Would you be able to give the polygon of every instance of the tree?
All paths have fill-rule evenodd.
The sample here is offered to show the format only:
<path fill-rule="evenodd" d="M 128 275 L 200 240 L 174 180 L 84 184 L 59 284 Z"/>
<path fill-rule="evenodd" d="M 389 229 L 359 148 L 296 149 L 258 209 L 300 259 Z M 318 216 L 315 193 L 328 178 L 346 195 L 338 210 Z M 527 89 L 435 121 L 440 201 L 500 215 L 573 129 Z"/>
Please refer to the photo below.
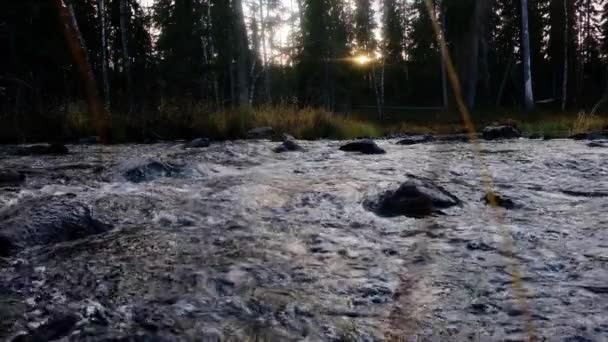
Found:
<path fill-rule="evenodd" d="M 235 46 L 234 53 L 234 58 L 236 66 L 236 86 L 237 96 L 235 104 L 239 106 L 248 106 L 249 102 L 248 68 L 249 48 L 246 28 L 241 0 L 232 0 L 232 8 L 234 19 L 234 28 L 233 26 L 235 40 L 234 41 Z"/>
<path fill-rule="evenodd" d="M 130 12 L 127 6 L 127 0 L 120 0 L 120 26 L 122 49 L 122 65 L 124 69 L 125 78 L 126 82 L 126 89 L 128 100 L 128 111 L 131 112 L 133 111 L 133 88 L 132 65 L 131 59 L 129 55 L 129 38 Z"/>
<path fill-rule="evenodd" d="M 97 0 L 99 22 L 101 34 L 101 59 L 100 63 L 102 68 L 102 79 L 104 92 L 104 102 L 106 111 L 110 111 L 111 100 L 110 87 L 108 74 L 107 51 L 106 25 L 105 22 L 106 11 L 105 6 L 105 0 Z"/>
<path fill-rule="evenodd" d="M 367 54 L 374 54 L 376 47 L 376 40 L 374 36 L 374 30 L 377 26 L 374 17 L 374 12 L 371 6 L 371 0 L 356 0 L 356 8 L 354 18 L 354 33 L 356 48 Z"/>
<path fill-rule="evenodd" d="M 522 56 L 523 62 L 524 76 L 525 106 L 526 110 L 532 110 L 534 107 L 534 100 L 532 86 L 532 76 L 531 72 L 530 51 L 529 33 L 528 22 L 528 4 L 527 0 L 521 0 L 522 16 Z"/>

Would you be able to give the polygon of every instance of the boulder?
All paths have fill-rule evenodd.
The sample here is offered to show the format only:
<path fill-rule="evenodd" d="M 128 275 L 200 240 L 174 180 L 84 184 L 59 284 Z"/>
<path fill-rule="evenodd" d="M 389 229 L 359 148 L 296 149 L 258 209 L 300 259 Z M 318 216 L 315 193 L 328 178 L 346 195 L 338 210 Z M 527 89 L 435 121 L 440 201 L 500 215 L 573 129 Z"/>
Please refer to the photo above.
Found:
<path fill-rule="evenodd" d="M 274 129 L 271 127 L 260 127 L 249 130 L 247 133 L 247 138 L 250 139 L 270 139 L 275 133 Z"/>
<path fill-rule="evenodd" d="M 387 191 L 374 198 L 364 201 L 364 207 L 382 217 L 390 217 L 403 216 L 417 218 L 421 218 L 432 215 L 436 213 L 441 213 L 440 209 L 444 209 L 461 204 L 459 199 L 440 186 L 435 184 L 430 181 L 414 180 L 409 180 L 396 189 Z"/>
<path fill-rule="evenodd" d="M 14 185 L 22 183 L 26 178 L 24 174 L 16 171 L 10 170 L 0 170 L 0 186 L 5 185 Z"/>
<path fill-rule="evenodd" d="M 285 140 L 282 144 L 276 147 L 273 151 L 276 153 L 280 153 L 294 151 L 303 151 L 303 148 L 294 140 Z"/>
<path fill-rule="evenodd" d="M 483 139 L 488 140 L 508 139 L 512 139 L 521 137 L 521 133 L 515 127 L 511 126 L 489 126 L 483 129 L 482 134 Z"/>
<path fill-rule="evenodd" d="M 153 180 L 157 178 L 168 177 L 173 177 L 181 175 L 183 172 L 183 166 L 153 160 L 149 160 L 129 168 L 123 173 L 124 178 L 133 183 L 139 183 Z"/>
<path fill-rule="evenodd" d="M 210 140 L 207 138 L 198 138 L 189 142 L 184 145 L 184 148 L 205 148 L 210 146 Z"/>
<path fill-rule="evenodd" d="M 575 140 L 601 140 L 608 139 L 608 131 L 596 131 L 598 132 L 577 133 L 570 136 L 569 138 Z"/>
<path fill-rule="evenodd" d="M 341 151 L 350 152 L 359 152 L 365 154 L 384 154 L 387 152 L 378 146 L 373 140 L 365 139 L 351 142 L 344 145 L 339 148 Z"/>
<path fill-rule="evenodd" d="M 84 205 L 74 201 L 73 196 L 63 195 L 24 199 L 8 207 L 3 208 L 0 212 L 0 255 L 10 255 L 24 248 L 39 245 L 44 245 L 83 238 L 90 235 L 102 233 L 108 231 L 111 226 L 93 218 L 90 209 Z"/>
<path fill-rule="evenodd" d="M 411 145 L 425 143 L 431 142 L 435 140 L 433 136 L 429 134 L 424 134 L 426 135 L 418 135 L 405 138 L 397 142 L 398 145 Z"/>
<path fill-rule="evenodd" d="M 65 145 L 61 144 L 44 144 L 42 145 L 34 145 L 22 147 L 17 149 L 15 153 L 17 155 L 23 156 L 36 155 L 64 155 L 69 153 L 69 151 Z"/>
<path fill-rule="evenodd" d="M 499 207 L 501 207 L 507 209 L 512 209 L 516 208 L 516 206 L 515 202 L 510 199 L 500 195 L 494 193 L 494 198 L 496 202 L 495 204 Z M 482 199 L 486 204 L 491 205 L 491 195 L 490 193 L 486 193 L 484 197 Z"/>

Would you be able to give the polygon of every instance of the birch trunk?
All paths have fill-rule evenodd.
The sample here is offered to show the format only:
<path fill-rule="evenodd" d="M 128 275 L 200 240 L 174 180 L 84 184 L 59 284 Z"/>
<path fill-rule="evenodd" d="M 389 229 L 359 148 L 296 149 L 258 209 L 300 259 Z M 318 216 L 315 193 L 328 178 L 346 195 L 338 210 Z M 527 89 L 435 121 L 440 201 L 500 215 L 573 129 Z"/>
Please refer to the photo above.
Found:
<path fill-rule="evenodd" d="M 522 52 L 524 75 L 524 87 L 525 95 L 524 102 L 526 110 L 532 110 L 534 107 L 534 100 L 532 86 L 531 66 L 530 55 L 529 30 L 528 23 L 528 0 L 521 0 L 522 20 Z"/>

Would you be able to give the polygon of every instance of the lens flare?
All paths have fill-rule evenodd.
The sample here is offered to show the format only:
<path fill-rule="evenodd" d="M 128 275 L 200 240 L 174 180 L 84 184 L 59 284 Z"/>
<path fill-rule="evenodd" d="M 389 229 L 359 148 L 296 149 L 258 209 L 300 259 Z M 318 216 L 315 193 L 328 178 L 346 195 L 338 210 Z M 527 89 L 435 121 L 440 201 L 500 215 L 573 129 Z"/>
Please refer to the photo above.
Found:
<path fill-rule="evenodd" d="M 359 55 L 354 58 L 354 59 L 357 64 L 361 65 L 365 65 L 370 63 L 371 61 L 372 63 L 372 58 L 366 55 Z"/>

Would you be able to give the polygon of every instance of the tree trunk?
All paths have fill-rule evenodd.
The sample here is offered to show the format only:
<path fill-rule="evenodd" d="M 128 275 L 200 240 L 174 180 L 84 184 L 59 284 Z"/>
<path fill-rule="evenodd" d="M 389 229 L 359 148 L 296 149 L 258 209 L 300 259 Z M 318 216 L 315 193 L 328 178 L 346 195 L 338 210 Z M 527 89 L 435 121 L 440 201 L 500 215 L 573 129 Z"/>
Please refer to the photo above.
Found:
<path fill-rule="evenodd" d="M 102 142 L 107 142 L 107 129 L 106 120 L 99 96 L 93 72 L 88 60 L 82 37 L 74 24 L 77 24 L 76 18 L 62 0 L 52 0 L 59 14 L 60 21 L 68 47 L 74 61 L 78 68 L 85 89 L 89 112 L 92 117 L 93 125 Z"/>
<path fill-rule="evenodd" d="M 241 0 L 232 0 L 234 20 L 235 48 L 236 74 L 237 102 L 235 103 L 239 106 L 247 106 L 249 102 L 249 98 L 248 93 L 249 89 L 248 84 L 248 68 L 247 68 L 249 52 L 247 36 Z"/>
<path fill-rule="evenodd" d="M 105 0 L 97 0 L 98 8 L 98 13 L 100 25 L 101 33 L 101 55 L 102 77 L 104 93 L 104 100 L 105 110 L 108 111 L 110 110 L 111 100 L 110 88 L 109 83 L 108 72 L 107 55 L 106 57 L 107 49 L 106 29 L 105 22 Z"/>
<path fill-rule="evenodd" d="M 567 0 L 563 0 L 564 6 L 564 53 L 563 71 L 562 84 L 562 101 L 561 106 L 563 112 L 566 108 L 567 100 L 567 93 L 568 71 L 568 4 Z"/>
<path fill-rule="evenodd" d="M 528 25 L 528 0 L 521 0 L 522 20 L 522 53 L 524 74 L 525 108 L 527 110 L 533 110 L 534 106 L 534 100 L 532 86 L 531 66 L 530 55 L 529 30 Z"/>
<path fill-rule="evenodd" d="M 468 44 L 464 48 L 464 58 L 463 65 L 466 65 L 463 75 L 464 79 L 463 84 L 466 90 L 465 95 L 466 104 L 471 108 L 474 108 L 476 103 L 477 87 L 479 76 L 479 65 L 480 43 L 481 39 L 485 39 L 485 34 L 488 18 L 493 4 L 493 0 L 476 0 L 474 3 L 474 19 L 471 25 L 468 37 Z"/>
<path fill-rule="evenodd" d="M 442 103 L 444 108 L 447 109 L 448 107 L 448 99 L 447 84 L 446 67 L 444 58 L 441 58 L 441 70 L 442 92 Z M 445 12 L 446 10 L 443 0 L 441 3 L 441 25 L 443 33 L 442 33 L 445 38 L 446 18 Z"/>
<path fill-rule="evenodd" d="M 127 0 L 120 0 L 120 22 L 121 40 L 122 46 L 123 64 L 126 81 L 126 91 L 128 99 L 128 110 L 130 114 L 133 109 L 133 88 L 131 60 L 129 54 L 128 46 L 129 26 L 129 16 L 127 4 Z"/>
<path fill-rule="evenodd" d="M 271 85 L 270 74 L 268 68 L 268 60 L 266 47 L 265 22 L 264 11 L 263 13 L 264 5 L 263 0 L 259 0 L 259 4 L 260 8 L 259 7 L 260 17 L 261 36 L 262 48 L 262 56 L 263 68 L 262 68 L 264 75 L 264 82 L 265 82 L 264 86 L 266 94 L 266 98 L 268 103 L 272 103 L 272 99 L 270 85 Z"/>

